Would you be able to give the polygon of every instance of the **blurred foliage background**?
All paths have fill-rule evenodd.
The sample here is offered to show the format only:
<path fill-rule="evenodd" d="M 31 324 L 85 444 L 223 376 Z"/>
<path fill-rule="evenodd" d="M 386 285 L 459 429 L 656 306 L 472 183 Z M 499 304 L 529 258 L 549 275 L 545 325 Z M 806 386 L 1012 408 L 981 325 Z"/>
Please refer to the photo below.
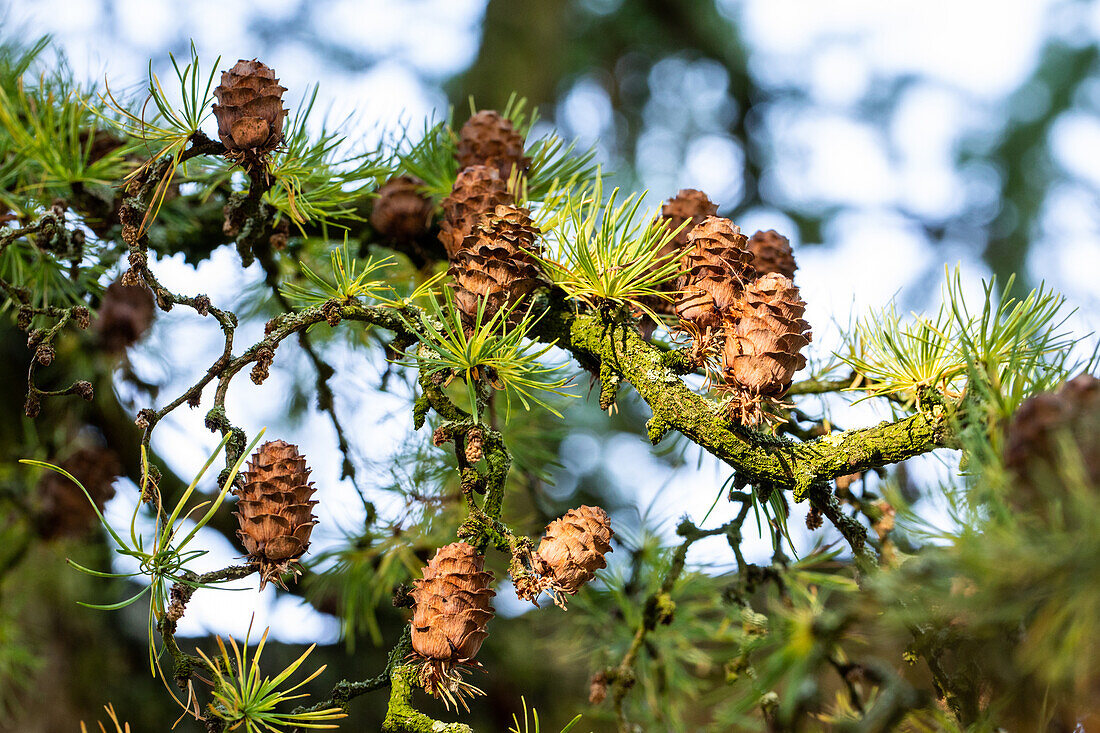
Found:
<path fill-rule="evenodd" d="M 828 326 L 898 294 L 903 308 L 933 305 L 944 262 L 962 261 L 969 275 L 1015 276 L 1018 293 L 1045 279 L 1070 297 L 1082 334 L 1100 313 L 1094 278 L 1100 273 L 1100 2 L 1085 0 L 983 4 L 691 0 L 529 0 L 369 2 L 346 0 L 193 3 L 53 0 L 7 3 L 6 35 L 26 39 L 49 33 L 78 78 L 136 86 L 148 62 L 164 77 L 170 52 L 184 58 L 193 39 L 206 63 L 256 57 L 275 67 L 294 100 L 316 82 L 331 127 L 365 150 L 403 121 L 413 130 L 453 105 L 460 120 L 472 94 L 479 107 L 502 108 L 515 91 L 540 110 L 538 125 L 591 146 L 619 184 L 663 200 L 685 185 L 704 189 L 743 230 L 776 228 L 791 238 L 802 269 L 798 276 L 825 362 L 837 344 Z M 417 509 L 421 500 L 448 502 L 446 466 L 408 419 L 409 376 L 358 347 L 368 337 L 343 333 L 315 340 L 336 371 L 331 384 L 350 435 L 358 487 L 345 480 L 328 417 L 316 409 L 314 365 L 302 353 L 284 349 L 263 392 L 232 396 L 253 425 L 299 443 L 315 467 L 325 507 L 314 559 L 329 575 L 309 574 L 288 594 L 241 592 L 236 599 L 192 607 L 189 634 L 243 634 L 253 607 L 278 641 L 266 654 L 272 665 L 295 659 L 297 642 L 322 641 L 312 660 L 330 666 L 314 693 L 343 677 L 362 679 L 379 671 L 404 618 L 388 606 L 389 594 L 454 530 Z M 478 680 L 489 695 L 468 720 L 479 730 L 505 730 L 524 695 L 554 730 L 582 711 L 582 729 L 613 730 L 610 709 L 587 704 L 591 672 L 618 661 L 631 639 L 621 616 L 651 595 L 668 565 L 676 517 L 686 509 L 699 525 L 728 475 L 679 443 L 652 453 L 644 436 L 646 409 L 627 397 L 609 419 L 591 397 L 570 406 L 563 422 L 520 413 L 507 429 L 511 445 L 524 449 L 512 478 L 509 519 L 534 531 L 569 507 L 594 502 L 611 511 L 621 535 L 607 583 L 578 599 L 569 621 L 504 603 L 480 659 L 492 673 Z M 102 536 L 46 542 L 10 512 L 0 553 L 0 731 L 73 731 L 109 700 L 136 731 L 159 730 L 176 717 L 159 683 L 143 672 L 145 645 L 141 615 L 99 614 L 74 605 L 121 598 L 119 589 L 73 573 L 64 557 L 95 567 L 109 562 Z M 4 501 L 20 501 L 38 478 L 12 464 L 18 457 L 63 460 L 81 445 L 117 444 L 126 477 L 138 477 L 132 413 L 158 395 L 174 396 L 218 345 L 209 327 L 176 313 L 160 316 L 143 342 L 123 358 L 78 340 L 67 344 L 62 369 L 98 375 L 96 401 L 70 404 L 34 423 L 21 416 L 28 351 L 10 322 L 0 327 Z M 698 682 L 739 674 L 733 654 L 756 635 L 752 618 L 721 625 L 733 567 L 721 537 L 697 543 L 674 593 L 679 609 L 673 628 L 654 642 L 630 704 L 658 731 L 744 725 L 736 705 L 694 697 Z M 185 210 L 166 207 L 164 222 L 180 217 L 179 238 L 162 241 L 164 276 L 182 290 L 235 300 L 253 335 L 276 309 L 256 265 L 242 273 L 219 231 L 187 231 Z M 212 444 L 198 413 L 163 425 L 153 446 L 168 466 L 187 478 Z M 925 519 L 951 521 L 935 483 L 956 457 L 901 468 L 889 476 Z M 382 692 L 355 703 L 344 729 L 376 729 L 384 711 Z M 371 496 L 391 528 L 387 536 L 356 514 L 357 488 Z M 819 540 L 791 524 L 794 546 L 809 559 Z M 840 604 L 824 615 L 846 629 L 862 610 Z M 766 526 L 748 561 L 770 561 L 773 537 Z M 113 516 L 126 517 L 135 489 L 122 480 Z M 796 630 L 825 611 L 811 604 L 785 619 Z M 239 552 L 211 529 L 207 538 L 223 561 Z M 708 524 L 732 518 L 736 507 L 718 509 Z"/>

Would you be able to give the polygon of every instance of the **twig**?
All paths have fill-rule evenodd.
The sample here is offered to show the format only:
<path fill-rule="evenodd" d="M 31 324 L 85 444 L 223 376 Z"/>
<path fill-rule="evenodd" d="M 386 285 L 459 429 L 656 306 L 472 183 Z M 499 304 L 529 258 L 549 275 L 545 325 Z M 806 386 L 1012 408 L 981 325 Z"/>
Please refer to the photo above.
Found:
<path fill-rule="evenodd" d="M 350 479 L 360 498 L 366 513 L 366 523 L 370 524 L 376 515 L 375 506 L 368 500 L 366 492 L 359 483 L 350 445 L 344 428 L 337 414 L 335 406 L 335 396 L 329 384 L 329 378 L 333 375 L 335 370 L 321 358 L 313 346 L 305 329 L 298 331 L 299 343 L 309 358 L 316 373 L 317 404 L 320 409 L 328 414 L 336 435 L 339 449 L 343 458 L 341 477 Z M 265 280 L 271 289 L 273 295 L 285 313 L 292 313 L 293 309 L 279 288 L 277 265 L 272 258 L 270 248 L 265 248 L 258 257 L 265 273 Z"/>
<path fill-rule="evenodd" d="M 734 519 L 719 527 L 705 530 L 699 528 L 686 518 L 681 521 L 676 530 L 678 535 L 684 538 L 673 554 L 671 563 L 657 591 L 649 595 L 644 606 L 643 617 L 635 632 L 630 645 L 618 665 L 603 671 L 603 679 L 612 686 L 612 702 L 620 733 L 629 733 L 631 729 L 627 720 L 623 705 L 625 698 L 635 681 L 633 668 L 646 636 L 660 625 L 671 623 L 675 607 L 670 594 L 672 589 L 684 571 L 687 552 L 692 544 L 703 538 L 724 534 L 731 535 L 731 544 L 740 543 L 740 532 L 753 502 L 747 494 L 736 499 L 743 505 Z"/>

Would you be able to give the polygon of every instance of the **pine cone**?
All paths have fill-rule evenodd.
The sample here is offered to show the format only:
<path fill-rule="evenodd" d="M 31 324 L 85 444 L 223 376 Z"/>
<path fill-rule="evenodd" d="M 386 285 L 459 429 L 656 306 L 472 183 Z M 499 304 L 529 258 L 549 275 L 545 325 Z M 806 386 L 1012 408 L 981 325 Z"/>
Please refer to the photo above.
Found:
<path fill-rule="evenodd" d="M 682 189 L 662 206 L 662 214 L 658 221 L 663 222 L 669 232 L 688 222 L 673 238 L 659 249 L 656 260 L 663 264 L 668 256 L 675 252 L 683 254 L 689 245 L 688 237 L 692 229 L 708 217 L 716 214 L 717 205 L 710 201 L 706 194 L 695 189 Z M 645 304 L 656 312 L 671 315 L 676 311 L 674 301 L 653 297 L 644 300 Z M 664 284 L 660 289 L 665 292 L 672 293 L 677 289 L 675 279 Z M 648 332 L 657 324 L 649 324 Z"/>
<path fill-rule="evenodd" d="M 1086 478 L 1094 488 L 1100 486 L 1100 379 L 1083 373 L 1065 383 L 1058 391 L 1033 396 L 1024 401 L 1013 416 L 1006 432 L 1005 465 L 1014 478 L 1012 494 L 1009 498 L 1018 510 L 1045 515 L 1047 507 L 1065 481 L 1064 467 L 1068 460 L 1076 460 L 1077 456 L 1063 454 L 1063 445 L 1073 446 L 1079 455 Z"/>
<path fill-rule="evenodd" d="M 582 505 L 550 523 L 533 557 L 533 568 L 540 579 L 526 588 L 522 595 L 518 589 L 517 593 L 523 599 L 533 601 L 542 590 L 548 590 L 560 607 L 565 608 L 565 595 L 572 595 L 595 576 L 596 571 L 606 567 L 605 555 L 612 550 L 610 540 L 614 535 L 608 515 L 602 508 Z"/>
<path fill-rule="evenodd" d="M 720 327 L 723 315 L 736 305 L 746 284 L 755 277 L 751 254 L 745 248 L 747 240 L 738 227 L 727 219 L 711 216 L 693 228 L 687 237 L 691 247 L 683 257 L 683 272 L 676 286 L 680 293 L 675 309 L 680 318 L 690 323 L 701 333 L 709 329 L 716 330 Z"/>
<path fill-rule="evenodd" d="M 481 692 L 461 680 L 460 666 L 471 666 L 487 634 L 486 627 L 495 614 L 491 601 L 495 593 L 490 587 L 494 574 L 484 570 L 484 557 L 472 546 L 464 542 L 456 542 L 439 549 L 424 569 L 423 578 L 414 581 L 415 588 L 410 594 L 415 604 L 411 627 L 411 641 L 414 654 L 425 661 L 421 669 L 421 679 L 428 692 L 443 699 L 449 705 L 457 702 L 465 707 L 464 696 Z"/>
<path fill-rule="evenodd" d="M 56 472 L 50 471 L 39 480 L 37 485 L 38 505 L 35 520 L 36 528 L 42 538 L 48 540 L 64 537 L 81 537 L 97 524 L 97 517 L 88 499 L 76 484 Z M 79 480 L 101 511 L 105 505 L 115 494 L 113 483 L 123 470 L 117 454 L 107 448 L 84 448 L 78 450 L 61 463 L 60 467 Z"/>
<path fill-rule="evenodd" d="M 95 322 L 95 329 L 105 350 L 112 353 L 120 353 L 139 340 L 154 320 L 155 307 L 152 292 L 143 284 L 135 286 L 125 286 L 119 279 L 107 286 Z"/>
<path fill-rule="evenodd" d="M 449 196 L 442 201 L 443 219 L 439 228 L 439 238 L 450 259 L 462 248 L 462 244 L 472 233 L 482 215 L 492 211 L 499 205 L 511 205 L 514 199 L 508 192 L 508 187 L 495 168 L 484 165 L 473 165 L 463 169 L 455 179 Z"/>
<path fill-rule="evenodd" d="M 380 235 L 399 244 L 406 244 L 414 241 L 426 232 L 430 223 L 433 208 L 431 200 L 421 192 L 422 181 L 411 176 L 403 175 L 394 177 L 378 189 L 378 198 L 375 202 L 370 217 L 370 224 Z"/>
<path fill-rule="evenodd" d="M 268 242 L 273 251 L 280 252 L 284 250 L 289 242 L 290 232 L 290 221 L 288 217 L 282 216 L 276 224 L 272 227 Z"/>
<path fill-rule="evenodd" d="M 758 274 L 779 273 L 793 280 L 797 265 L 788 239 L 773 230 L 757 231 L 748 242 L 748 249 L 753 253 L 753 265 Z"/>
<path fill-rule="evenodd" d="M 113 195 L 103 198 L 103 194 L 90 187 L 82 186 L 74 186 L 71 190 L 73 208 L 81 212 L 83 223 L 102 240 L 112 239 L 112 229 L 120 224 L 119 218 L 124 197 Z M 99 161 L 126 145 L 126 141 L 116 135 L 113 131 L 86 128 L 79 131 L 78 136 L 80 148 L 87 156 L 87 166 Z M 130 153 L 119 157 L 128 163 L 139 165 L 145 161 L 141 156 Z M 178 183 L 173 182 L 165 192 L 165 199 L 174 198 L 173 194 L 178 194 Z"/>
<path fill-rule="evenodd" d="M 283 106 L 282 95 L 288 90 L 280 85 L 273 69 L 254 59 L 250 61 L 241 60 L 229 70 L 222 73 L 221 83 L 213 90 L 218 102 L 212 106 L 218 125 L 218 134 L 230 157 L 243 160 L 258 160 L 272 151 L 283 139 L 283 124 L 288 112 Z"/>
<path fill-rule="evenodd" d="M 466 460 L 472 464 L 480 461 L 484 456 L 484 433 L 480 430 L 475 428 L 468 431 L 465 436 L 465 454 Z"/>
<path fill-rule="evenodd" d="M 485 301 L 482 322 L 487 322 L 501 307 L 510 307 L 521 301 L 536 288 L 547 283 L 538 261 L 533 255 L 540 251 L 536 241 L 540 234 L 539 230 L 534 226 L 527 210 L 508 205 L 498 205 L 494 211 L 483 215 L 474 233 L 465 239 L 461 247 L 453 256 L 449 273 L 455 280 L 451 284 L 455 297 L 455 303 L 468 325 L 475 323 L 481 300 Z M 525 314 L 518 305 L 508 318 L 514 323 L 522 319 Z"/>
<path fill-rule="evenodd" d="M 675 230 L 683 224 L 688 222 L 661 251 L 661 255 L 666 255 L 674 251 L 681 251 L 687 249 L 690 243 L 689 236 L 693 229 L 710 217 L 716 216 L 717 206 L 704 192 L 694 189 L 681 189 L 677 194 L 669 199 L 662 207 L 661 217 L 669 231 Z"/>
<path fill-rule="evenodd" d="M 117 137 L 114 132 L 104 129 L 84 129 L 77 134 L 82 149 L 87 149 L 88 163 L 97 162 L 116 150 L 125 146 L 125 140 Z"/>
<path fill-rule="evenodd" d="M 727 319 L 723 357 L 723 372 L 727 383 L 742 399 L 742 405 L 749 409 L 741 418 L 748 424 L 756 424 L 752 417 L 759 417 L 757 410 L 752 409 L 761 397 L 772 399 L 781 397 L 790 386 L 794 373 L 805 366 L 807 360 L 800 352 L 810 341 L 809 325 L 802 317 L 806 307 L 792 282 L 782 274 L 770 273 L 752 282 L 745 288 L 736 318 Z"/>
<path fill-rule="evenodd" d="M 295 569 L 294 564 L 308 549 L 312 530 L 317 521 L 311 510 L 318 502 L 311 499 L 316 490 L 308 479 L 310 470 L 296 446 L 280 440 L 262 444 L 250 459 L 247 470 L 241 472 L 244 484 L 233 491 L 239 498 L 237 515 L 240 525 L 238 535 L 251 561 L 259 566 L 262 588 L 269 580 L 285 588 L 279 576 Z"/>
<path fill-rule="evenodd" d="M 489 166 L 475 165 L 463 169 L 458 175 L 449 196 L 443 199 L 442 206 L 444 217 L 440 227 L 439 238 L 451 259 L 461 249 L 464 241 L 474 230 L 482 214 L 492 212 L 499 205 L 511 205 L 515 199 L 508 191 L 506 182 L 501 179 L 497 170 Z"/>
<path fill-rule="evenodd" d="M 502 181 L 508 181 L 514 167 L 518 167 L 521 174 L 529 169 L 531 159 L 524 156 L 524 140 L 514 128 L 511 122 L 496 111 L 483 110 L 472 115 L 460 130 L 456 153 L 456 158 L 462 168 L 478 165 L 495 166 Z"/>

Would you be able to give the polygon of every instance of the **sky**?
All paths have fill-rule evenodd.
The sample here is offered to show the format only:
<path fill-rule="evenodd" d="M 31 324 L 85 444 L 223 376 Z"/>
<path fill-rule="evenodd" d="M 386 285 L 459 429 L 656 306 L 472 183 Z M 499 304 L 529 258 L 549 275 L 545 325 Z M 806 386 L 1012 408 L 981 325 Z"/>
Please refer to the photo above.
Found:
<path fill-rule="evenodd" d="M 778 164 L 763 184 L 793 199 L 847 207 L 825 234 L 825 244 L 804 249 L 795 240 L 799 285 L 816 335 L 812 355 L 827 360 L 850 316 L 885 305 L 894 295 L 919 306 L 935 305 L 937 294 L 922 275 L 961 261 L 968 293 L 978 293 L 987 270 L 963 243 L 932 250 L 898 208 L 941 217 L 984 191 L 957 175 L 952 156 L 961 139 L 1003 113 L 1002 100 L 1034 69 L 1045 34 L 1052 29 L 1082 43 L 1100 39 L 1100 2 L 1069 12 L 1053 0 L 829 0 L 727 0 L 720 7 L 739 22 L 752 45 L 752 72 L 773 84 L 807 88 L 813 106 L 771 108 L 766 123 L 780 144 Z M 158 75 L 170 74 L 167 49 L 186 56 L 179 39 L 193 38 L 201 58 L 228 66 L 238 58 L 259 57 L 278 71 L 291 101 L 320 80 L 319 103 L 335 121 L 355 114 L 346 131 L 356 143 L 370 145 L 386 128 L 443 114 L 447 103 L 439 82 L 466 67 L 476 55 L 485 0 L 314 0 L 314 12 L 289 39 L 264 36 L 262 20 L 296 15 L 306 0 L 190 0 L 25 0 L 7 3 L 9 20 L 33 34 L 51 33 L 78 75 L 103 80 L 122 91 L 141 88 L 150 58 Z M 683 128 L 656 126 L 639 144 L 638 177 L 654 193 L 699 187 L 720 201 L 736 201 L 744 152 L 722 130 L 724 71 L 706 63 L 669 58 L 651 71 L 654 119 L 685 107 L 684 94 L 691 93 L 692 117 L 683 115 Z M 1100 118 L 1079 113 L 1058 122 L 1051 144 L 1058 161 L 1085 183 L 1051 195 L 1031 265 L 1035 276 L 1056 285 L 1080 311 L 1071 325 L 1081 334 L 1100 324 L 1100 218 L 1092 190 L 1100 190 Z M 681 513 L 702 518 L 727 472 L 711 460 L 667 471 L 640 440 L 613 441 L 599 457 L 579 434 L 569 452 L 580 461 L 604 460 L 635 493 L 638 509 L 660 520 L 668 533 Z M 336 639 L 338 623 L 270 590 L 196 594 L 180 633 L 219 632 L 243 636 L 251 618 L 285 641 Z M 309 414 L 294 429 L 324 491 L 314 552 L 336 543 L 361 520 L 353 488 L 340 480 L 333 433 L 325 415 Z M 144 377 L 169 377 L 171 363 L 207 364 L 219 348 L 221 332 L 193 314 L 177 309 L 162 316 L 134 359 Z M 176 258 L 156 263 L 157 274 L 172 290 L 207 292 L 217 304 L 231 306 L 243 284 L 260 280 L 255 267 L 242 275 L 234 252 L 224 248 L 195 270 Z M 396 393 L 366 407 L 346 401 L 340 407 L 351 433 L 370 436 L 357 447 L 364 462 L 384 458 L 408 425 L 400 410 L 405 396 Z M 614 133 L 614 111 L 600 85 L 581 79 L 557 112 L 559 127 L 585 144 Z M 198 411 L 177 412 L 156 431 L 156 448 L 171 456 L 179 475 L 191 475 L 216 444 Z M 878 80 L 911 74 L 919 76 L 882 127 L 859 117 L 859 103 Z M 383 365 L 356 354 L 336 354 L 334 390 L 344 396 L 370 389 Z M 283 405 L 242 384 L 230 391 L 228 409 L 252 425 L 277 424 Z M 311 48 L 310 37 L 331 38 L 361 62 L 354 72 L 337 69 Z M 745 229 L 792 229 L 775 211 L 753 211 L 738 223 Z M 203 533 L 213 550 L 200 569 L 219 567 L 239 551 L 220 538 Z M 282 349 L 263 394 L 281 394 L 290 374 L 278 365 L 299 358 Z M 887 416 L 866 404 L 845 412 L 845 420 L 869 425 Z M 691 560 L 703 564 L 715 561 L 722 538 L 693 547 Z M 127 522 L 133 492 L 120 491 L 108 518 Z M 953 471 L 950 455 L 925 461 L 921 470 L 937 478 Z M 254 343 L 263 324 L 246 324 L 237 343 Z M 735 509 L 721 502 L 707 524 L 724 521 Z M 195 378 L 185 374 L 161 392 L 174 395 Z M 758 541 L 748 551 L 750 560 L 765 556 L 768 546 Z M 592 7 L 611 7 L 616 0 L 592 0 Z M 514 612 L 501 593 L 498 605 Z"/>

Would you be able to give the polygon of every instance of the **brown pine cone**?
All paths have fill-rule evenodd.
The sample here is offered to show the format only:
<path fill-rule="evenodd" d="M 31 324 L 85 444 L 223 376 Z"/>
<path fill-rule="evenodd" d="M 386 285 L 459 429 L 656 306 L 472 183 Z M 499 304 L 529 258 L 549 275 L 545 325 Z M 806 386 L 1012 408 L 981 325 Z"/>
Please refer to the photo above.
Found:
<path fill-rule="evenodd" d="M 440 228 L 439 238 L 447 251 L 448 257 L 452 258 L 462 246 L 465 239 L 473 232 L 482 214 L 492 212 L 499 205 L 511 205 L 515 199 L 508 191 L 506 183 L 495 168 L 482 165 L 474 165 L 464 169 L 458 174 L 450 195 L 442 200 L 443 218 Z"/>
<path fill-rule="evenodd" d="M 290 232 L 290 221 L 288 217 L 282 216 L 276 224 L 272 228 L 272 232 L 268 239 L 269 246 L 276 252 L 280 252 L 284 250 L 289 242 Z"/>
<path fill-rule="evenodd" d="M 449 705 L 455 703 L 465 705 L 464 696 L 481 692 L 461 680 L 460 666 L 470 666 L 488 634 L 486 627 L 495 614 L 491 601 L 495 593 L 490 587 L 494 574 L 484 570 L 484 557 L 472 546 L 464 542 L 456 542 L 440 548 L 424 569 L 423 578 L 414 581 L 415 588 L 410 594 L 414 602 L 414 613 L 411 623 L 411 642 L 415 655 L 425 661 L 421 669 L 421 680 L 429 693 L 441 698 Z"/>
<path fill-rule="evenodd" d="M 609 685 L 609 679 L 606 671 L 599 671 L 590 678 L 589 703 L 593 705 L 600 705 L 606 698 Z"/>
<path fill-rule="evenodd" d="M 582 505 L 550 523 L 533 557 L 533 568 L 541 580 L 526 587 L 524 593 L 517 589 L 517 593 L 522 599 L 534 601 L 541 590 L 548 590 L 560 607 L 565 608 L 565 595 L 573 595 L 586 583 L 594 578 L 596 571 L 606 567 L 605 554 L 613 551 L 609 543 L 614 535 L 608 515 L 602 508 Z"/>
<path fill-rule="evenodd" d="M 378 197 L 374 204 L 370 217 L 370 224 L 381 236 L 398 244 L 402 245 L 414 242 L 428 230 L 433 210 L 432 201 L 421 192 L 422 181 L 411 176 L 403 175 L 392 178 L 378 189 Z"/>
<path fill-rule="evenodd" d="M 466 460 L 472 464 L 480 461 L 484 456 L 484 433 L 478 429 L 470 429 L 465 436 L 465 454 Z"/>
<path fill-rule="evenodd" d="M 298 570 L 293 566 L 309 547 L 311 532 L 317 521 L 311 510 L 318 502 L 311 499 L 316 490 L 308 479 L 311 471 L 296 446 L 280 440 L 265 443 L 258 448 L 249 461 L 248 470 L 241 472 L 244 486 L 233 489 L 239 500 L 236 515 L 241 526 L 237 533 L 251 562 L 258 565 L 261 577 L 261 588 L 269 581 L 285 588 L 281 580 L 281 574 Z"/>
<path fill-rule="evenodd" d="M 789 240 L 774 230 L 758 231 L 749 239 L 748 248 L 753 254 L 753 265 L 758 274 L 779 273 L 792 280 L 797 267 Z"/>
<path fill-rule="evenodd" d="M 750 409 L 741 419 L 749 418 L 746 424 L 756 424 L 752 417 L 759 418 L 758 411 L 751 409 L 762 398 L 780 398 L 790 386 L 794 373 L 805 366 L 806 360 L 801 351 L 810 341 L 809 325 L 802 317 L 806 307 L 792 282 L 782 274 L 770 273 L 747 285 L 735 319 L 727 319 L 723 357 L 723 374 L 728 386 L 742 398 L 744 406 Z"/>
<path fill-rule="evenodd" d="M 1066 382 L 1058 391 L 1032 396 L 1023 402 L 1013 416 L 1006 432 L 1004 459 L 1007 468 L 1014 480 L 1009 500 L 1017 509 L 1045 516 L 1048 506 L 1065 484 L 1065 467 L 1068 461 L 1082 460 L 1085 479 L 1095 488 L 1100 487 L 1100 380 L 1085 372 Z M 1070 448 L 1080 455 L 1065 455 L 1064 448 Z"/>
<path fill-rule="evenodd" d="M 683 224 L 688 222 L 661 251 L 662 256 L 678 251 L 686 250 L 690 244 L 689 237 L 692 230 L 708 218 L 717 215 L 717 206 L 704 192 L 694 189 L 682 189 L 662 206 L 661 219 L 669 231 L 675 230 Z"/>
<path fill-rule="evenodd" d="M 282 96 L 287 90 L 280 85 L 273 69 L 254 59 L 250 61 L 241 60 L 229 70 L 222 73 L 221 82 L 213 91 L 218 102 L 212 106 L 218 125 L 218 134 L 230 157 L 245 160 L 257 160 L 268 154 L 283 141 L 283 126 L 288 110 L 283 107 Z"/>
<path fill-rule="evenodd" d="M 454 293 L 456 306 L 463 315 L 464 322 L 471 326 L 475 323 L 481 301 L 485 301 L 482 323 L 487 322 L 501 307 L 511 307 L 526 298 L 532 291 L 548 282 L 537 259 L 532 255 L 540 250 L 536 242 L 541 232 L 533 225 L 527 210 L 508 205 L 498 205 L 493 212 L 482 216 L 474 233 L 467 237 L 453 256 L 449 274 L 455 279 L 450 285 Z M 522 306 L 517 306 L 508 319 L 514 323 L 523 318 Z"/>
<path fill-rule="evenodd" d="M 36 528 L 42 538 L 48 540 L 64 537 L 79 537 L 88 533 L 97 523 L 98 519 L 87 496 L 70 479 L 50 470 L 37 483 L 37 509 L 35 519 Z M 77 450 L 59 465 L 78 480 L 84 487 L 100 511 L 115 494 L 114 481 L 122 474 L 122 465 L 116 453 L 106 448 L 85 448 Z"/>
<path fill-rule="evenodd" d="M 689 248 L 682 259 L 683 272 L 676 286 L 680 292 L 675 308 L 680 318 L 692 324 L 699 333 L 719 329 L 723 318 L 738 302 L 746 283 L 754 279 L 755 272 L 752 266 L 752 254 L 745 249 L 747 240 L 738 227 L 727 219 L 711 216 L 693 228 L 688 236 Z"/>
<path fill-rule="evenodd" d="M 105 350 L 115 354 L 120 353 L 140 339 L 154 319 L 155 307 L 152 292 L 143 284 L 129 286 L 122 284 L 121 280 L 116 280 L 107 287 L 100 305 L 95 323 L 95 329 Z"/>
<path fill-rule="evenodd" d="M 708 217 L 716 214 L 717 206 L 701 191 L 694 189 L 682 189 L 662 206 L 662 213 L 658 221 L 664 224 L 668 231 L 673 231 L 686 222 L 673 238 L 659 249 L 656 260 L 664 265 L 665 258 L 674 253 L 684 253 L 689 245 L 688 236 L 693 228 Z M 645 304 L 658 313 L 672 315 L 675 311 L 674 301 L 654 297 L 645 299 Z M 676 280 L 674 279 L 661 286 L 662 291 L 672 293 L 676 291 Z"/>
<path fill-rule="evenodd" d="M 520 173 L 526 173 L 531 163 L 530 158 L 524 156 L 524 140 L 514 128 L 511 122 L 496 111 L 483 110 L 472 115 L 460 130 L 456 153 L 456 158 L 462 168 L 477 165 L 486 165 L 496 168 L 502 180 L 507 181 L 517 165 Z"/>

